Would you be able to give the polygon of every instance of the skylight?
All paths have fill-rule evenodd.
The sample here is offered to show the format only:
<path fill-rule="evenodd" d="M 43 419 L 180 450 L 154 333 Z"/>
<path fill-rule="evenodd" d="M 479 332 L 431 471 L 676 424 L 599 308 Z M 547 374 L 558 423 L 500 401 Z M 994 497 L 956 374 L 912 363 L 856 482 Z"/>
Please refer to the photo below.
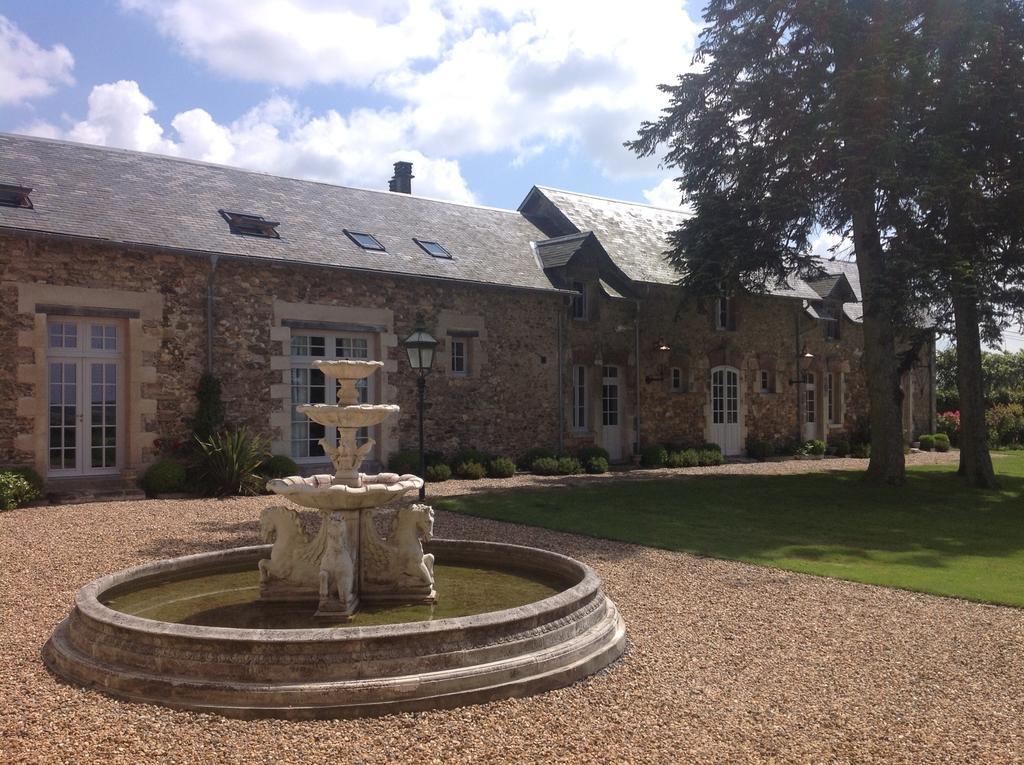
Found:
<path fill-rule="evenodd" d="M 385 248 L 374 236 L 370 234 L 352 231 L 344 229 L 344 233 L 355 243 L 363 249 L 384 252 Z"/>
<path fill-rule="evenodd" d="M 414 238 L 414 241 L 425 251 L 433 257 L 450 259 L 452 256 L 450 252 L 439 243 L 432 241 L 427 241 Z"/>
<path fill-rule="evenodd" d="M 234 234 L 278 239 L 280 236 L 276 229 L 280 222 L 269 221 L 261 216 L 243 213 L 231 212 L 220 209 L 219 213 L 229 224 L 230 231 Z"/>
<path fill-rule="evenodd" d="M 0 184 L 0 206 L 34 209 L 29 195 L 33 189 L 17 185 L 5 184 Z"/>

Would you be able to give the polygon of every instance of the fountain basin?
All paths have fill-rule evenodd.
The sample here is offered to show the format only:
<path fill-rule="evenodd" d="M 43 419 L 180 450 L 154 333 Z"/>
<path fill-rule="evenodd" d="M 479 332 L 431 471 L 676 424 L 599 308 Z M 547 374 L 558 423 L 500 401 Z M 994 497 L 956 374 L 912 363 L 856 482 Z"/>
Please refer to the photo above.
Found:
<path fill-rule="evenodd" d="M 410 474 L 400 475 L 392 473 L 384 473 L 375 475 L 359 474 L 360 485 L 355 487 L 333 482 L 334 476 L 324 474 L 307 477 L 292 477 L 270 480 L 266 485 L 268 490 L 304 507 L 326 511 L 363 509 L 377 507 L 397 499 L 410 490 L 418 490 L 423 484 L 423 479 Z"/>
<path fill-rule="evenodd" d="M 356 428 L 373 426 L 380 423 L 388 417 L 400 411 L 400 407 L 396 405 L 363 404 L 343 406 L 328 404 L 306 404 L 296 406 L 296 411 L 316 422 L 327 427 L 348 428 Z"/>
<path fill-rule="evenodd" d="M 384 365 L 382 361 L 365 360 L 338 359 L 340 360 L 317 360 L 312 362 L 312 367 L 321 371 L 328 377 L 344 380 L 357 380 L 365 378 L 381 369 Z"/>
<path fill-rule="evenodd" d="M 108 575 L 85 586 L 77 594 L 72 612 L 57 628 L 42 652 L 49 669 L 69 681 L 128 700 L 243 718 L 274 717 L 296 719 L 363 716 L 457 706 L 531 694 L 568 685 L 610 664 L 625 647 L 625 626 L 614 604 L 603 593 L 596 572 L 578 561 L 552 552 L 520 546 L 482 542 L 435 540 L 424 547 L 436 556 L 438 564 L 510 569 L 557 583 L 558 593 L 522 606 L 468 616 L 383 625 L 302 629 L 242 629 L 188 625 L 147 619 L 113 610 L 101 601 L 130 589 L 163 581 L 244 568 L 269 554 L 270 546 L 252 546 L 161 561 Z"/>

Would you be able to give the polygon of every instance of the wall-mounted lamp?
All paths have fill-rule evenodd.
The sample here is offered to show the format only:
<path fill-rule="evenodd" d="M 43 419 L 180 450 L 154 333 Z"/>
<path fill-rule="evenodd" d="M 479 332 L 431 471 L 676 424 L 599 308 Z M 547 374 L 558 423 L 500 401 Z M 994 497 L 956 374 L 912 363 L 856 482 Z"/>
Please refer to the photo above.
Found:
<path fill-rule="evenodd" d="M 645 383 L 649 383 L 657 381 L 663 381 L 666 377 L 667 363 L 671 349 L 660 337 L 654 349 L 658 360 L 658 375 L 655 376 L 649 375 L 645 377 Z"/>

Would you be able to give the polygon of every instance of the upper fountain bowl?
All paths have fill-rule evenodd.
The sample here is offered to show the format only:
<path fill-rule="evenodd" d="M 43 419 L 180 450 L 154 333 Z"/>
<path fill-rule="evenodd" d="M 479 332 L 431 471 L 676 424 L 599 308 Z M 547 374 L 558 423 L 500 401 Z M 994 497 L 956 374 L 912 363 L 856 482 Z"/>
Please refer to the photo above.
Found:
<path fill-rule="evenodd" d="M 343 406 L 327 404 L 307 404 L 297 406 L 296 411 L 304 415 L 315 422 L 328 427 L 347 428 L 354 428 L 367 427 L 379 424 L 390 415 L 398 412 L 401 408 L 396 405 L 380 405 L 366 404 Z"/>
<path fill-rule="evenodd" d="M 320 370 L 326 377 L 344 380 L 356 380 L 363 379 L 380 370 L 384 365 L 382 361 L 366 360 L 317 360 L 312 362 L 313 368 Z"/>
<path fill-rule="evenodd" d="M 422 479 L 411 474 L 399 475 L 391 472 L 377 475 L 359 474 L 359 486 L 353 487 L 335 483 L 331 475 L 317 475 L 303 478 L 298 476 L 270 480 L 266 485 L 268 490 L 304 507 L 325 511 L 359 509 L 376 507 L 397 499 L 410 490 L 417 490 L 424 484 Z"/>

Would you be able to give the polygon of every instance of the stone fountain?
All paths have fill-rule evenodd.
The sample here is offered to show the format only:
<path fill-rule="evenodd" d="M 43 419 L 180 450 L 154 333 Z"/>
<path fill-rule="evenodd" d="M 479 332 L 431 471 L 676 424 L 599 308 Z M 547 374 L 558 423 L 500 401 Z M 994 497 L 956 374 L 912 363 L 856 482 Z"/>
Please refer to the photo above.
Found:
<path fill-rule="evenodd" d="M 297 511 L 286 506 L 270 506 L 261 513 L 261 532 L 266 542 L 273 542 L 270 557 L 259 561 L 261 598 L 270 601 L 317 601 L 316 616 L 328 620 L 349 620 L 361 602 L 403 604 L 433 603 L 436 599 L 432 555 L 424 554 L 422 544 L 432 537 L 433 511 L 428 505 L 404 506 L 397 510 L 384 508 L 410 490 L 418 490 L 424 482 L 418 476 L 387 473 L 368 475 L 359 472 L 360 465 L 375 443 L 372 438 L 357 447 L 358 429 L 377 425 L 400 410 L 396 405 L 359 404 L 357 383 L 381 369 L 383 362 L 359 360 L 319 360 L 312 363 L 329 380 L 338 380 L 337 404 L 299 404 L 297 411 L 331 431 L 338 430 L 337 447 L 329 437 L 319 441 L 335 468 L 335 474 L 270 480 L 266 488 L 300 506 L 318 510 L 322 519 L 319 531 L 312 539 L 304 534 Z"/>

